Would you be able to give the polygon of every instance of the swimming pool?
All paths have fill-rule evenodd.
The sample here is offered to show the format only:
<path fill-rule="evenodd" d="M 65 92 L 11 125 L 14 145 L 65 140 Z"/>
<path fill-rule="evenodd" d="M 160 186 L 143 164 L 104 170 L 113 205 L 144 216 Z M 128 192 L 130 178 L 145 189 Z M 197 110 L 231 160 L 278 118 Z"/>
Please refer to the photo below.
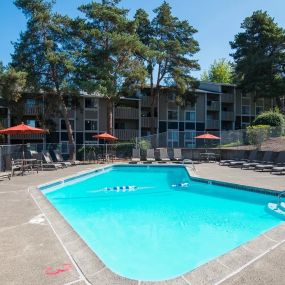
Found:
<path fill-rule="evenodd" d="M 186 169 L 182 166 L 114 166 L 89 174 L 80 176 L 78 180 L 68 179 L 63 183 L 56 183 L 40 188 L 49 200 L 91 248 L 112 271 L 125 277 L 140 280 L 150 280 L 155 281 L 169 279 L 181 275 L 214 258 L 256 237 L 265 231 L 283 222 L 265 210 L 267 202 L 277 200 L 273 196 L 239 190 L 228 187 L 205 183 L 191 179 Z"/>

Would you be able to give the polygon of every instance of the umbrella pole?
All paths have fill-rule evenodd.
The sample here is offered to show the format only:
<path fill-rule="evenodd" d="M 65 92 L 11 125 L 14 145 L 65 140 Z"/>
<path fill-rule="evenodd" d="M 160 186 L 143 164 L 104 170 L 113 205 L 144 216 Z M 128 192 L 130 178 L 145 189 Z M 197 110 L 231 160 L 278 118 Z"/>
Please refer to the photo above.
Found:
<path fill-rule="evenodd" d="M 22 139 L 22 158 L 25 159 L 25 152 L 24 147 L 25 149 L 24 140 L 25 139 Z"/>

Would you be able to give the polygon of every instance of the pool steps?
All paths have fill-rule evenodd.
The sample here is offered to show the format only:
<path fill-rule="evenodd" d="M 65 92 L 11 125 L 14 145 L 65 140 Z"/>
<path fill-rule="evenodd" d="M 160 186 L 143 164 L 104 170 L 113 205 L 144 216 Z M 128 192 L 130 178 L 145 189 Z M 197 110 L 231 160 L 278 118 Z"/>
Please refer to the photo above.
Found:
<path fill-rule="evenodd" d="M 278 195 L 278 202 L 276 203 L 268 203 L 268 209 L 272 211 L 270 212 L 274 211 L 272 212 L 274 213 L 280 217 L 285 218 L 285 202 L 282 202 L 282 197 L 284 197 L 285 195 L 285 190 Z"/>

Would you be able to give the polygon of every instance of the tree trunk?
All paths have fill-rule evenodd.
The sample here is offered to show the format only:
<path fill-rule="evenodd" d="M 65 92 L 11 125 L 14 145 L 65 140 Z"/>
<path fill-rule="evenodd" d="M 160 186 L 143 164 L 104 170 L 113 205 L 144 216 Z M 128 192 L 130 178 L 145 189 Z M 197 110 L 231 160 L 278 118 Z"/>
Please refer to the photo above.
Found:
<path fill-rule="evenodd" d="M 63 95 L 60 95 L 62 108 L 62 112 L 65 122 L 67 132 L 68 136 L 69 144 L 69 160 L 75 161 L 74 160 L 76 159 L 75 144 L 75 140 L 74 140 L 72 127 L 69 120 L 68 111 L 66 105 L 62 96 Z"/>
<path fill-rule="evenodd" d="M 108 100 L 107 105 L 107 132 L 112 135 L 113 135 L 113 104 L 112 100 Z"/>

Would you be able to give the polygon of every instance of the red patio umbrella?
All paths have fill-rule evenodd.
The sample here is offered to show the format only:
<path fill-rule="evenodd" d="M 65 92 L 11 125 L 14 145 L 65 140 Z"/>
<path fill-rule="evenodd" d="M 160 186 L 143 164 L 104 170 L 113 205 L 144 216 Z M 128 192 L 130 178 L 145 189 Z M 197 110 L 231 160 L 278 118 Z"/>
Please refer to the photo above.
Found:
<path fill-rule="evenodd" d="M 22 124 L 4 129 L 2 130 L 0 130 L 0 134 L 12 135 L 16 135 L 18 134 L 22 135 L 31 134 L 43 134 L 47 132 L 46 130 L 39 128 L 37 128 L 26 125 L 22 122 Z M 23 159 L 24 157 L 24 138 L 22 139 L 23 149 Z"/>
<path fill-rule="evenodd" d="M 12 135 L 19 134 L 42 134 L 46 132 L 44 129 L 36 128 L 26 125 L 23 122 L 22 124 L 12 127 L 7 128 L 2 130 L 0 130 L 0 134 Z"/>
<path fill-rule="evenodd" d="M 118 140 L 118 138 L 114 136 L 112 136 L 112 135 L 105 132 L 105 133 L 100 134 L 98 135 L 94 135 L 93 138 L 101 139 L 107 141 L 113 141 Z"/>
<path fill-rule="evenodd" d="M 207 152 L 205 140 L 220 140 L 221 138 L 217 136 L 207 133 L 205 134 L 204 134 L 194 137 L 197 139 L 204 139 L 204 143 L 205 151 Z"/>
<path fill-rule="evenodd" d="M 93 138 L 104 140 L 105 142 L 108 141 L 114 141 L 118 140 L 118 138 L 112 135 L 105 132 L 105 133 L 100 134 L 98 135 L 94 135 Z M 107 143 L 106 146 L 105 154 L 107 157 Z"/>
<path fill-rule="evenodd" d="M 200 135 L 195 137 L 197 139 L 204 139 L 215 140 L 219 140 L 220 138 L 220 137 L 210 134 L 207 133 L 207 134 Z"/>

